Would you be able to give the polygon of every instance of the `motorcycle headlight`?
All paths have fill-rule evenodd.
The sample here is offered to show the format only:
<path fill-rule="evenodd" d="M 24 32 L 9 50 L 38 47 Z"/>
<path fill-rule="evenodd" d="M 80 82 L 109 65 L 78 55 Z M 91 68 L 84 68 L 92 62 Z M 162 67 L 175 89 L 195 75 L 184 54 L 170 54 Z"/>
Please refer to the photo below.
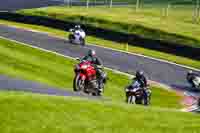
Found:
<path fill-rule="evenodd" d="M 125 91 L 128 92 L 129 92 L 129 89 L 126 88 Z"/>
<path fill-rule="evenodd" d="M 82 69 L 86 69 L 88 66 L 89 65 L 85 65 L 81 66 Z"/>

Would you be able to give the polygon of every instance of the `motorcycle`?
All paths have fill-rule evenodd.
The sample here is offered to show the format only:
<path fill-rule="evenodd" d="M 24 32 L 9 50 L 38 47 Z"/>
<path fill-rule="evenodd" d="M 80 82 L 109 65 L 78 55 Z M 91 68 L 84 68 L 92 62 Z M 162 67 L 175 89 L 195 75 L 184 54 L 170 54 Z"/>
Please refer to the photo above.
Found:
<path fill-rule="evenodd" d="M 182 111 L 187 112 L 195 112 L 200 113 L 200 97 L 197 97 L 188 93 L 187 96 L 190 96 L 194 98 L 194 102 L 189 106 L 186 108 L 182 109 Z M 196 100 L 196 101 L 195 102 L 195 100 Z"/>
<path fill-rule="evenodd" d="M 197 76 L 190 82 L 187 77 L 188 82 L 191 84 L 194 88 L 196 88 L 196 89 L 200 89 L 200 77 Z M 192 82 L 192 83 L 191 83 Z"/>
<path fill-rule="evenodd" d="M 74 91 L 78 92 L 81 91 L 87 94 L 90 94 L 94 96 L 100 96 L 103 91 L 99 91 L 103 89 L 102 87 L 100 90 L 100 86 L 103 87 L 104 87 L 105 82 L 103 82 L 100 84 L 95 67 L 90 63 L 92 62 L 86 61 L 81 61 L 79 60 L 81 59 L 76 59 L 80 61 L 80 62 L 77 66 L 76 64 L 75 70 L 74 68 L 75 75 L 73 83 L 73 87 Z"/>
<path fill-rule="evenodd" d="M 140 83 L 137 81 L 134 82 L 134 83 L 126 87 L 125 88 L 126 98 L 126 102 L 129 104 L 139 104 L 148 105 L 150 104 L 151 96 L 151 91 L 148 89 L 145 90 L 146 92 L 147 90 L 147 99 L 144 98 L 144 91 L 143 89 L 140 88 Z"/>
<path fill-rule="evenodd" d="M 83 46 L 85 46 L 85 36 L 86 36 L 84 31 L 77 31 L 73 29 L 70 29 L 69 31 L 70 33 L 68 37 L 69 42 L 73 44 L 79 44 Z"/>

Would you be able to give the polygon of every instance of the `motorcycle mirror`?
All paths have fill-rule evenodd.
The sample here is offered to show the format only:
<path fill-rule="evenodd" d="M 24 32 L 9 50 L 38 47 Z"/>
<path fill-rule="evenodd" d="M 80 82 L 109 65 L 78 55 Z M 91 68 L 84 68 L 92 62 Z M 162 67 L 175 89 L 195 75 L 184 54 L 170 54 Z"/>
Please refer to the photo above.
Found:
<path fill-rule="evenodd" d="M 80 61 L 80 58 L 74 58 L 78 61 Z"/>
<path fill-rule="evenodd" d="M 134 76 L 129 76 L 129 79 L 132 80 L 136 77 Z"/>
<path fill-rule="evenodd" d="M 102 69 L 103 69 L 103 66 L 99 65 L 97 65 L 97 68 Z"/>

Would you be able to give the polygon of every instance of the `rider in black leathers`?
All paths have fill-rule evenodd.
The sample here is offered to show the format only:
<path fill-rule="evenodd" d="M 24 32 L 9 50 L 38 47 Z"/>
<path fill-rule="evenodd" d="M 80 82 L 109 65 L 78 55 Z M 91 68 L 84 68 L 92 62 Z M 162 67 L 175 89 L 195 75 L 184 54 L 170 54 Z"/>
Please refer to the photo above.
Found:
<path fill-rule="evenodd" d="M 135 78 L 133 79 L 136 80 L 140 83 L 141 86 L 139 87 L 145 88 L 143 87 L 147 87 L 147 81 L 146 77 L 145 77 L 143 72 L 141 71 L 137 71 L 136 74 Z"/>
<path fill-rule="evenodd" d="M 101 60 L 96 56 L 96 52 L 93 50 L 89 50 L 87 55 L 82 58 L 81 60 L 85 60 L 90 61 L 93 65 L 94 63 L 94 66 L 97 72 L 97 77 L 100 79 L 99 84 L 99 91 L 102 92 L 103 90 L 103 86 L 101 86 L 104 81 L 105 84 L 106 80 L 106 76 L 107 77 L 105 72 L 102 70 L 103 64 Z"/>
<path fill-rule="evenodd" d="M 147 105 L 148 103 L 148 93 L 149 93 L 147 89 L 148 85 L 147 87 L 147 79 L 144 75 L 143 71 L 137 71 L 136 73 L 136 77 L 132 80 L 137 81 L 138 81 L 140 85 L 140 87 L 143 91 L 144 95 L 144 105 Z"/>
<path fill-rule="evenodd" d="M 195 85 L 193 81 L 196 77 L 200 77 L 200 75 L 196 73 L 192 72 L 194 71 L 189 71 L 187 74 L 187 78 L 188 82 L 193 86 L 191 87 L 195 87 Z"/>

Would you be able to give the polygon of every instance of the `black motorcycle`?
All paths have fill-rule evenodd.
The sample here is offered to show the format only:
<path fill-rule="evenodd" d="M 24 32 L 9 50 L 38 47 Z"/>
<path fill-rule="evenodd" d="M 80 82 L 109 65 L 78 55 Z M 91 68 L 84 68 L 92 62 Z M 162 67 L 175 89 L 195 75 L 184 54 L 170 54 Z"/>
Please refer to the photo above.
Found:
<path fill-rule="evenodd" d="M 138 81 L 136 81 L 130 85 L 126 87 L 125 88 L 126 98 L 126 102 L 129 104 L 136 104 L 149 105 L 151 100 L 151 91 L 148 89 L 142 89 L 141 90 L 140 85 Z M 143 92 L 145 91 L 148 93 Z M 148 94 L 147 95 L 147 96 L 144 95 Z"/>

